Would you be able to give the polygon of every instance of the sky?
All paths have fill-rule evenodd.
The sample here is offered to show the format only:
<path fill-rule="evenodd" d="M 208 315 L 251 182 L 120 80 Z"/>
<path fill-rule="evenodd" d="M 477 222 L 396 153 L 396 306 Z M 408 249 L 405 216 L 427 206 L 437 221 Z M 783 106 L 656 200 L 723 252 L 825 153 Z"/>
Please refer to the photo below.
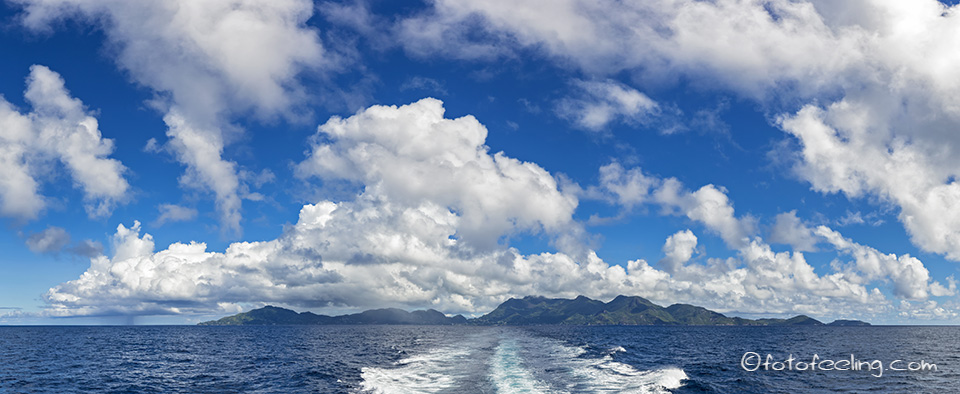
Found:
<path fill-rule="evenodd" d="M 421 2 L 276 0 L 2 0 L 0 12 L 0 324 L 190 324 L 266 305 L 333 314 L 383 307 L 432 308 L 451 314 L 482 315 L 513 296 L 588 297 L 607 301 L 621 294 L 642 296 L 660 304 L 689 303 L 744 318 L 808 315 L 824 320 L 860 319 L 883 324 L 957 324 L 960 320 L 956 279 L 960 250 L 960 13 L 954 2 L 881 0 L 747 0 L 622 2 L 602 0 L 436 0 Z"/>

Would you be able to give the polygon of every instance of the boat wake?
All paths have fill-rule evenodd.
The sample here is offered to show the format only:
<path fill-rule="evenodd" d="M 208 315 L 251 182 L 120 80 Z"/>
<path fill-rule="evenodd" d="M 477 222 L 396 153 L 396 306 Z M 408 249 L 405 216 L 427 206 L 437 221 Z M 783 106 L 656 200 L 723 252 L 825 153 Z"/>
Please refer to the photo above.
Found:
<path fill-rule="evenodd" d="M 455 344 L 440 347 L 400 360 L 390 367 L 369 367 L 362 370 L 361 393 L 388 394 L 439 393 L 561 394 L 570 393 L 611 393 L 660 394 L 681 387 L 687 376 L 680 368 L 668 368 L 641 370 L 613 359 L 616 354 L 627 352 L 623 347 L 614 347 L 601 356 L 590 356 L 585 348 L 566 345 L 558 340 L 521 334 L 516 331 L 500 331 L 473 335 Z"/>

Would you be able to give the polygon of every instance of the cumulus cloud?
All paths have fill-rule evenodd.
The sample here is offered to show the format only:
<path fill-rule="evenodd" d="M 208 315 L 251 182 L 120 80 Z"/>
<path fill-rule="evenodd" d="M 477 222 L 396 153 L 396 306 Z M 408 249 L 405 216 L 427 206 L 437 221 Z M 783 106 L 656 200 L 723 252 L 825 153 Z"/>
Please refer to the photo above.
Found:
<path fill-rule="evenodd" d="M 933 300 L 929 300 L 924 302 L 914 303 L 903 300 L 898 307 L 898 317 L 927 320 L 940 320 L 955 319 L 960 316 L 958 305 L 954 302 L 944 303 L 939 303 Z"/>
<path fill-rule="evenodd" d="M 659 178 L 645 174 L 640 168 L 625 169 L 619 162 L 612 162 L 599 168 L 599 185 L 586 189 L 586 196 L 602 199 L 619 205 L 629 210 L 650 200 L 652 189 L 660 186 L 662 182 Z"/>
<path fill-rule="evenodd" d="M 810 228 L 803 224 L 796 214 L 796 210 L 791 211 L 778 214 L 775 218 L 775 222 L 770 232 L 769 238 L 771 242 L 790 245 L 792 246 L 793 250 L 813 252 L 817 250 L 816 245 L 818 241 Z"/>
<path fill-rule="evenodd" d="M 841 192 L 852 198 L 873 195 L 900 207 L 898 217 L 910 235 L 913 243 L 925 250 L 943 254 L 954 260 L 960 260 L 960 185 L 954 178 L 960 176 L 954 151 L 959 148 L 946 133 L 951 124 L 960 124 L 960 114 L 945 113 L 931 124 L 924 116 L 916 114 L 917 120 L 899 120 L 906 123 L 905 129 L 891 129 L 892 115 L 863 104 L 845 100 L 822 109 L 809 105 L 797 113 L 781 120 L 782 128 L 801 140 L 803 160 L 796 166 L 799 173 L 811 182 L 814 189 L 828 193 Z"/>
<path fill-rule="evenodd" d="M 165 112 L 168 143 L 178 160 L 187 167 L 182 184 L 212 191 L 224 231 L 239 234 L 242 215 L 237 163 L 223 157 L 223 149 L 234 137 L 236 127 L 229 124 L 231 116 L 250 113 L 266 118 L 280 114 L 289 115 L 306 96 L 296 77 L 304 70 L 325 67 L 324 51 L 316 31 L 304 25 L 313 13 L 313 3 L 308 0 L 285 0 L 265 2 L 252 0 L 178 1 L 154 0 L 140 1 L 90 0 L 16 0 L 23 8 L 22 22 L 26 27 L 45 31 L 64 19 L 76 19 L 102 28 L 110 42 L 110 53 L 115 55 L 118 66 L 128 72 L 137 82 L 159 92 L 159 99 L 151 104 Z"/>
<path fill-rule="evenodd" d="M 373 192 L 389 196 L 398 202 L 410 205 L 428 201 L 457 212 L 461 222 L 456 236 L 473 247 L 488 248 L 495 246 L 500 237 L 517 230 L 555 234 L 566 232 L 575 225 L 571 217 L 577 205 L 576 197 L 558 190 L 557 180 L 537 164 L 512 159 L 501 152 L 492 155 L 484 144 L 487 134 L 486 128 L 470 115 L 455 119 L 446 119 L 441 101 L 434 99 L 424 99 L 415 103 L 400 107 L 373 106 L 347 119 L 334 118 L 320 127 L 308 158 L 297 167 L 298 174 L 305 177 L 316 176 L 357 182 L 366 186 L 368 193 Z"/>
<path fill-rule="evenodd" d="M 224 252 L 209 252 L 203 243 L 175 244 L 155 252 L 152 237 L 140 234 L 139 223 L 129 228 L 120 225 L 114 240 L 115 256 L 96 258 L 87 272 L 76 280 L 54 287 L 45 297 L 56 315 L 119 313 L 142 314 L 204 312 L 235 309 L 237 304 L 270 302 L 303 307 L 343 306 L 365 308 L 388 305 L 415 307 L 430 306 L 453 312 L 487 311 L 508 297 L 530 294 L 570 297 L 580 294 L 606 299 L 618 294 L 638 294 L 662 303 L 691 302 L 726 311 L 765 313 L 793 313 L 862 315 L 892 312 L 891 302 L 875 287 L 868 287 L 868 275 L 856 266 L 827 275 L 817 275 L 801 253 L 774 252 L 758 238 L 739 250 L 736 258 L 710 259 L 704 264 L 688 263 L 697 239 L 689 230 L 671 236 L 663 247 L 670 265 L 661 271 L 640 260 L 629 262 L 626 268 L 604 262 L 591 252 L 583 260 L 561 253 L 522 254 L 510 247 L 477 254 L 464 250 L 449 236 L 456 232 L 457 216 L 450 211 L 433 205 L 398 209 L 377 198 L 362 196 L 356 201 L 336 203 L 327 201 L 303 206 L 298 223 L 275 241 L 234 243 Z M 930 284 L 923 275 L 896 275 L 894 285 L 915 291 L 905 295 L 922 300 Z"/>
<path fill-rule="evenodd" d="M 899 218 L 917 247 L 960 261 L 960 210 L 959 140 L 954 132 L 960 124 L 956 70 L 960 64 L 956 50 L 960 28 L 960 8 L 934 0 L 904 2 L 879 0 L 838 2 L 825 0 L 723 1 L 668 0 L 634 2 L 573 0 L 537 2 L 437 0 L 427 11 L 398 22 L 394 28 L 399 43 L 412 53 L 441 55 L 458 58 L 486 59 L 516 56 L 520 50 L 534 50 L 592 76 L 631 75 L 638 86 L 657 85 L 683 79 L 703 88 L 728 90 L 761 103 L 767 111 L 781 114 L 775 124 L 801 143 L 795 171 L 821 193 L 843 193 L 851 198 L 868 197 L 899 207 Z M 586 125 L 603 125 L 612 116 L 598 116 L 578 118 Z"/>
<path fill-rule="evenodd" d="M 638 123 L 657 113 L 659 109 L 658 104 L 647 96 L 633 88 L 612 80 L 600 81 L 588 81 L 576 80 L 574 85 L 582 96 L 570 97 L 560 100 L 556 109 L 557 113 L 580 127 L 593 131 L 603 131 L 609 123 L 618 120 L 628 123 Z"/>
<path fill-rule="evenodd" d="M 894 285 L 894 293 L 902 298 L 912 300 L 922 300 L 928 298 L 930 292 L 934 292 L 938 295 L 955 295 L 955 289 L 946 288 L 938 282 L 931 282 L 929 272 L 920 260 L 909 255 L 884 254 L 873 248 L 855 243 L 843 237 L 837 232 L 824 226 L 816 228 L 816 233 L 830 243 L 839 251 L 854 258 L 853 264 L 845 267 L 848 272 L 855 268 L 857 272 L 847 275 L 855 280 L 866 282 L 882 278 L 891 281 Z"/>
<path fill-rule="evenodd" d="M 504 238 L 522 232 L 547 234 L 561 249 L 568 234 L 580 231 L 572 216 L 578 199 L 560 190 L 555 178 L 536 164 L 522 162 L 500 153 L 491 154 L 485 144 L 486 128 L 471 116 L 447 120 L 439 100 L 426 99 L 401 107 L 374 106 L 346 119 L 334 118 L 320 127 L 309 157 L 297 167 L 302 176 L 351 181 L 363 185 L 363 192 L 351 201 L 324 201 L 302 207 L 298 222 L 275 241 L 232 244 L 225 253 L 208 252 L 204 243 L 175 244 L 157 253 L 151 235 L 140 235 L 140 225 L 119 226 L 113 241 L 114 256 L 95 258 L 87 274 L 53 289 L 46 296 L 55 313 L 80 314 L 119 311 L 131 313 L 167 313 L 228 303 L 269 301 L 318 306 L 331 305 L 366 307 L 388 304 L 431 305 L 454 311 L 485 309 L 508 296 L 526 293 L 573 294 L 580 290 L 571 286 L 581 277 L 610 268 L 590 253 L 592 263 L 581 266 L 572 255 L 559 253 L 525 256 L 501 243 Z"/>
<path fill-rule="evenodd" d="M 101 217 L 109 215 L 115 205 L 126 199 L 129 185 L 123 175 L 126 169 L 119 161 L 108 157 L 113 151 L 113 140 L 102 138 L 97 119 L 89 115 L 81 101 L 71 96 L 61 76 L 44 66 L 34 65 L 30 69 L 24 97 L 32 109 L 30 113 L 22 113 L 0 97 L 0 164 L 0 215 L 29 219 L 36 218 L 45 206 L 45 199 L 40 193 L 41 182 L 50 177 L 51 162 L 59 162 L 69 173 L 76 187 L 82 190 L 85 209 L 90 217 Z"/>
<path fill-rule="evenodd" d="M 449 312 L 486 312 L 509 297 L 537 294 L 549 296 L 611 298 L 618 294 L 638 294 L 662 303 L 689 302 L 724 311 L 860 315 L 870 313 L 896 313 L 893 304 L 880 289 L 885 280 L 893 284 L 895 295 L 913 303 L 929 301 L 929 297 L 953 292 L 956 285 L 934 283 L 920 261 L 907 256 L 885 257 L 878 270 L 859 254 L 880 253 L 857 245 L 828 229 L 817 230 L 841 251 L 864 263 L 838 264 L 831 273 L 818 274 L 800 252 L 775 252 L 759 237 L 744 236 L 743 226 L 722 189 L 710 185 L 691 192 L 673 179 L 662 180 L 641 200 L 667 207 L 727 239 L 722 232 L 733 231 L 735 257 L 692 259 L 698 248 L 698 237 L 688 229 L 667 238 L 660 270 L 641 259 L 616 266 L 602 260 L 592 250 L 570 253 L 562 249 L 526 255 L 502 241 L 516 233 L 541 233 L 557 241 L 580 227 L 572 217 L 579 199 L 559 186 L 554 176 L 535 164 L 520 162 L 501 153 L 491 154 L 484 144 L 487 130 L 473 117 L 444 118 L 442 103 L 431 98 L 403 106 L 374 106 L 345 119 L 335 117 L 320 127 L 311 151 L 298 168 L 302 176 L 358 183 L 360 193 L 340 201 L 321 201 L 303 206 L 295 223 L 272 241 L 232 243 L 223 251 L 209 251 L 205 243 L 175 243 L 158 251 L 151 235 L 142 233 L 139 223 L 118 226 L 112 241 L 113 256 L 97 256 L 83 275 L 50 289 L 45 296 L 50 315 L 143 314 L 233 312 L 245 304 L 274 303 L 299 307 L 433 307 Z M 606 167 L 612 181 L 632 191 L 626 179 L 642 179 L 639 171 Z"/>
<path fill-rule="evenodd" d="M 587 197 L 603 199 L 618 204 L 628 211 L 641 204 L 649 203 L 659 207 L 662 213 L 670 215 L 681 215 L 704 225 L 712 232 L 718 235 L 731 247 L 739 247 L 745 245 L 756 232 L 756 219 L 751 216 L 736 217 L 732 203 L 727 196 L 724 188 L 713 185 L 706 185 L 695 191 L 687 190 L 683 184 L 675 178 L 662 178 L 644 174 L 641 168 L 626 169 L 616 161 L 600 168 L 600 184 L 586 189 L 582 194 Z"/>
<path fill-rule="evenodd" d="M 692 193 L 682 191 L 680 183 L 673 178 L 666 180 L 661 189 L 657 191 L 656 198 L 663 206 L 678 210 L 692 220 L 701 222 L 709 229 L 716 233 L 729 245 L 733 247 L 741 247 L 756 231 L 756 221 L 752 216 L 736 217 L 732 203 L 727 196 L 725 189 L 710 185 L 704 186 Z"/>
<path fill-rule="evenodd" d="M 720 259 L 710 258 L 703 264 L 689 263 L 697 244 L 697 238 L 688 230 L 681 231 L 669 237 L 662 248 L 666 256 L 660 263 L 664 271 L 657 271 L 642 260 L 633 261 L 628 264 L 628 273 L 644 272 L 636 277 L 645 286 L 638 286 L 652 298 L 675 302 L 679 300 L 709 305 L 726 310 L 806 313 L 834 316 L 864 316 L 894 313 L 896 309 L 877 284 L 888 282 L 894 295 L 912 306 L 935 301 L 929 300 L 930 296 L 956 295 L 956 285 L 951 277 L 946 286 L 930 278 L 929 273 L 920 260 L 907 255 L 884 254 L 872 248 L 857 244 L 843 237 L 834 230 L 821 226 L 815 231 L 818 237 L 834 246 L 838 254 L 852 256 L 853 261 L 842 263 L 838 260 L 829 273 L 817 273 L 801 252 L 775 252 L 759 236 L 738 249 L 736 258 Z M 945 310 L 942 318 L 948 318 L 956 310 Z"/>
<path fill-rule="evenodd" d="M 671 274 L 676 274 L 684 264 L 688 262 L 692 257 L 695 251 L 698 240 L 691 230 L 683 230 L 668 237 L 663 247 L 665 258 L 660 261 L 663 270 Z"/>

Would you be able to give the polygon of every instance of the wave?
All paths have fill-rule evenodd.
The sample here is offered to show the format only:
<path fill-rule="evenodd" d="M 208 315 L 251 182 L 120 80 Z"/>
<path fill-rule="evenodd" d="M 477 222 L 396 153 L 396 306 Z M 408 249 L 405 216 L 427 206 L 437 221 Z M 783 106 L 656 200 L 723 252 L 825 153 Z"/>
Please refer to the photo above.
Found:
<path fill-rule="evenodd" d="M 391 394 L 491 392 L 505 394 L 625 393 L 634 394 L 661 394 L 680 387 L 688 377 L 681 368 L 666 368 L 642 370 L 615 360 L 614 355 L 627 351 L 621 346 L 612 348 L 599 357 L 590 355 L 585 348 L 567 345 L 560 341 L 544 337 L 531 336 L 518 330 L 503 330 L 493 335 L 478 335 L 400 360 L 393 367 L 379 368 L 362 368 L 361 393 Z"/>
<path fill-rule="evenodd" d="M 461 338 L 457 343 L 440 346 L 419 354 L 413 354 L 399 360 L 389 367 L 365 367 L 361 369 L 360 393 L 377 394 L 427 394 L 457 392 L 464 393 L 463 388 L 468 388 L 478 380 L 476 375 L 483 374 L 486 368 L 485 360 L 489 358 L 490 349 L 497 343 L 498 338 L 493 335 L 480 333 Z M 410 350 L 404 350 L 402 354 L 406 355 L 415 352 Z M 474 390 L 465 392 L 482 392 Z"/>
<path fill-rule="evenodd" d="M 586 348 L 566 345 L 560 341 L 541 337 L 529 338 L 529 351 L 527 357 L 530 365 L 540 365 L 542 380 L 552 383 L 556 388 L 552 393 L 612 393 L 655 394 L 666 393 L 670 390 L 679 388 L 688 377 L 681 368 L 665 368 L 649 370 L 639 370 L 632 366 L 615 360 L 614 355 L 627 352 L 622 346 L 612 347 L 602 357 L 590 356 Z"/>
<path fill-rule="evenodd" d="M 361 369 L 361 391 L 368 393 L 387 394 L 440 393 L 457 387 L 461 368 L 462 359 L 469 356 L 470 352 L 465 349 L 444 348 L 435 350 L 429 353 L 410 357 L 399 360 L 394 368 L 379 368 L 367 367 Z"/>
<path fill-rule="evenodd" d="M 521 356 L 515 340 L 508 339 L 501 342 L 497 347 L 490 364 L 490 377 L 498 393 L 507 394 L 518 394 L 522 393 L 537 394 L 546 394 L 551 392 L 544 383 L 536 379 L 533 375 L 524 365 L 524 361 Z"/>

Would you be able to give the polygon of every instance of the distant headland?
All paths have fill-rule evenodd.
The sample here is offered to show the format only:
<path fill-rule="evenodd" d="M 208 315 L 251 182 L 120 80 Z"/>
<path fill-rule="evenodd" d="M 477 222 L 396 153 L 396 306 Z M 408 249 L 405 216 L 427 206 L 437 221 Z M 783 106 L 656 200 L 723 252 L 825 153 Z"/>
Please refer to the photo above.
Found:
<path fill-rule="evenodd" d="M 272 305 L 212 321 L 204 322 L 199 325 L 355 325 L 378 324 L 427 325 L 542 325 L 547 324 L 570 325 L 668 325 L 691 326 L 823 326 L 822 322 L 804 315 L 800 315 L 787 319 L 748 319 L 737 317 L 729 317 L 702 307 L 685 304 L 675 304 L 664 308 L 641 297 L 621 295 L 606 303 L 581 296 L 574 299 L 554 299 L 536 296 L 507 300 L 490 313 L 474 319 L 468 319 L 460 315 L 450 317 L 433 309 L 410 312 L 393 308 L 368 310 L 360 313 L 336 316 L 319 315 L 309 312 L 300 313 Z M 826 325 L 835 326 L 867 326 L 871 323 L 854 320 L 837 320 Z"/>

